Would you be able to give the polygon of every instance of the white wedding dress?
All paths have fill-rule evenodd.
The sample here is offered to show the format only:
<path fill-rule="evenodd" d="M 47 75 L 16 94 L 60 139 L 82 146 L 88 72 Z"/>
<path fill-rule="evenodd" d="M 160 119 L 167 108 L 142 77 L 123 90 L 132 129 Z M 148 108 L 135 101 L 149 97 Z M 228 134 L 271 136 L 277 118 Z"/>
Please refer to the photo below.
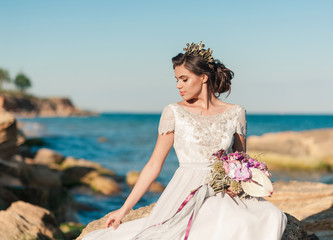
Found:
<path fill-rule="evenodd" d="M 201 198 L 201 203 L 195 203 L 197 198 L 193 197 L 185 207 L 179 212 L 175 221 L 169 220 L 165 224 L 161 224 L 175 215 L 178 209 L 189 194 L 200 186 L 207 183 L 210 171 L 210 165 L 212 158 L 212 154 L 220 149 L 226 149 L 228 153 L 231 152 L 235 133 L 239 133 L 245 137 L 247 129 L 246 112 L 242 106 L 235 104 L 225 111 L 219 114 L 211 116 L 204 116 L 193 113 L 177 103 L 173 103 L 165 107 L 162 113 L 159 126 L 159 134 L 165 134 L 174 130 L 174 146 L 179 162 L 179 167 L 154 207 L 151 214 L 147 217 L 120 224 L 116 231 L 111 228 L 93 231 L 85 236 L 83 240 L 106 240 L 155 239 L 176 240 L 184 239 L 192 209 L 196 208 L 189 232 L 188 240 L 244 240 L 274 240 L 281 239 L 288 220 L 282 211 L 269 202 L 261 198 L 244 199 L 232 198 L 227 194 L 214 194 L 206 187 L 207 192 L 202 195 L 209 194 Z"/>

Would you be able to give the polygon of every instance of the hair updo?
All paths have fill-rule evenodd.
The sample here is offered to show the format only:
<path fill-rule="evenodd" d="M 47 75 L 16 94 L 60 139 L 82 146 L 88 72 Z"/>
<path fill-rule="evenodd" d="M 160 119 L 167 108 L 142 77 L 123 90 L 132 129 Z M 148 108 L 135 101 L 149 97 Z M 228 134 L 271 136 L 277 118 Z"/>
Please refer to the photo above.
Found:
<path fill-rule="evenodd" d="M 235 74 L 223 65 L 219 60 L 215 59 L 213 63 L 209 63 L 215 67 L 211 68 L 207 62 L 201 56 L 188 54 L 179 53 L 178 55 L 172 58 L 173 68 L 184 64 L 185 68 L 198 76 L 204 74 L 208 76 L 208 80 L 207 82 L 209 91 L 211 91 L 217 99 L 223 92 L 228 92 L 228 97 L 231 90 L 231 80 Z"/>

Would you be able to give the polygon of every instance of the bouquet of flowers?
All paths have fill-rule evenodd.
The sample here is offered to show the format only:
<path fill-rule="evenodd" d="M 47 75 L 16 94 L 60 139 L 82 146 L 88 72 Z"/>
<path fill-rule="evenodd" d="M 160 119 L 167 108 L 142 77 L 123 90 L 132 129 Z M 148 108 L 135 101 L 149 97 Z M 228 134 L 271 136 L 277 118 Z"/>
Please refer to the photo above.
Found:
<path fill-rule="evenodd" d="M 273 192 L 273 187 L 271 181 L 268 179 L 272 176 L 265 163 L 259 161 L 251 157 L 244 152 L 239 152 L 237 151 L 226 155 L 226 151 L 222 149 L 212 155 L 216 158 L 214 158 L 209 185 L 214 189 L 215 193 L 224 192 L 228 189 L 241 197 L 258 197 L 271 196 Z"/>

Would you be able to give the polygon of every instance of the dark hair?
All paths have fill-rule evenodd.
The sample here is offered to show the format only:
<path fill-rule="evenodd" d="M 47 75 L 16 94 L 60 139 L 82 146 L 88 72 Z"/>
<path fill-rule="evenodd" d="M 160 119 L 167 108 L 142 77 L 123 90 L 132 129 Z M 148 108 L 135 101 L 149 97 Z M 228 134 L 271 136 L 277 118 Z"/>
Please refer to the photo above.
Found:
<path fill-rule="evenodd" d="M 197 75 L 200 76 L 204 74 L 208 76 L 208 80 L 207 82 L 209 91 L 213 92 L 214 96 L 218 98 L 222 93 L 227 92 L 229 97 L 231 89 L 231 80 L 235 74 L 223 65 L 220 61 L 216 59 L 214 63 L 209 63 L 215 67 L 210 68 L 209 64 L 202 57 L 198 55 L 194 55 L 179 53 L 178 55 L 172 58 L 173 67 L 175 70 L 175 67 L 184 64 L 185 68 Z"/>

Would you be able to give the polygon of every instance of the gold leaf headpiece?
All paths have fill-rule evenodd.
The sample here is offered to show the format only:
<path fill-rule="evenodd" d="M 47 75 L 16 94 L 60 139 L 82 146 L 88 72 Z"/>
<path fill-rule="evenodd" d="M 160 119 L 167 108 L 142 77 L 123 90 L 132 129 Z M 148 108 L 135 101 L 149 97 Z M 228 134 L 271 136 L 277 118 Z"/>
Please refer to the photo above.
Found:
<path fill-rule="evenodd" d="M 207 62 L 208 66 L 212 69 L 214 68 L 214 64 L 215 62 L 212 56 L 212 52 L 213 52 L 209 47 L 206 51 L 204 48 L 206 46 L 204 45 L 201 40 L 200 43 L 197 44 L 193 43 L 191 45 L 188 43 L 186 44 L 186 48 L 182 49 L 189 55 L 200 56 Z"/>

